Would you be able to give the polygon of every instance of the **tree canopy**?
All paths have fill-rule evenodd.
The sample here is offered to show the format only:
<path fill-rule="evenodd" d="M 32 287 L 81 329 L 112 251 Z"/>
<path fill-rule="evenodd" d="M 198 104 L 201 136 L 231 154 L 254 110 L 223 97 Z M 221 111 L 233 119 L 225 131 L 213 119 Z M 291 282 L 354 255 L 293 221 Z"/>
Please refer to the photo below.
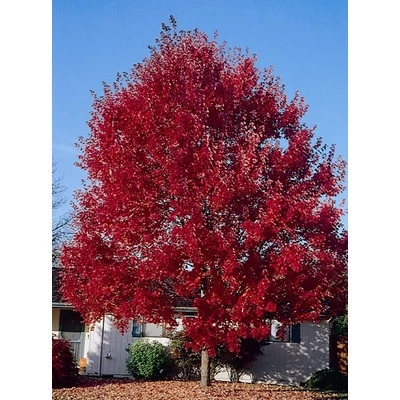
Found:
<path fill-rule="evenodd" d="M 345 162 L 335 155 L 335 148 L 324 145 L 301 120 L 308 108 L 304 100 L 297 92 L 289 101 L 279 78 L 273 75 L 272 69 L 260 70 L 256 67 L 256 57 L 211 40 L 201 31 L 177 31 L 173 17 L 170 26 L 165 25 L 148 58 L 135 65 L 129 73 L 119 74 L 112 85 L 105 84 L 102 96 L 94 95 L 89 137 L 81 140 L 78 166 L 87 172 L 88 179 L 82 189 L 75 192 L 72 240 L 62 248 L 63 295 L 89 323 L 101 319 L 104 313 L 112 314 L 122 330 L 130 320 L 140 316 L 149 322 L 174 324 L 173 316 L 177 298 L 192 302 L 198 317 L 185 320 L 185 330 L 195 350 L 206 348 L 211 356 L 221 343 L 232 351 L 238 351 L 241 338 L 265 339 L 269 332 L 268 318 L 273 316 L 285 325 L 306 321 L 316 321 L 324 314 L 334 315 L 342 312 L 347 301 L 347 232 L 340 220 L 345 212 L 342 204 L 337 204 L 337 197 L 344 190 Z"/>

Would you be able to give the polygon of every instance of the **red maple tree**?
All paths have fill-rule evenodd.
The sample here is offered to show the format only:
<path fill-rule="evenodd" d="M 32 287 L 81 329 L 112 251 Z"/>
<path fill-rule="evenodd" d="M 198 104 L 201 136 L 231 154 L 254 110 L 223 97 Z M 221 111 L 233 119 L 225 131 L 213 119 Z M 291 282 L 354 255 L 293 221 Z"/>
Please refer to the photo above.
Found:
<path fill-rule="evenodd" d="M 266 317 L 272 315 L 284 324 L 318 320 L 322 314 L 342 313 L 347 300 L 347 232 L 342 225 L 343 205 L 337 205 L 337 196 L 344 190 L 345 162 L 335 155 L 334 147 L 327 148 L 301 120 L 308 108 L 297 92 L 289 102 L 278 78 L 274 77 L 271 69 L 262 71 L 255 67 L 256 57 L 211 40 L 199 30 L 177 32 L 175 22 L 171 17 L 171 26 L 165 25 L 149 57 L 133 67 L 131 72 L 120 75 L 112 86 L 105 84 L 102 96 L 94 96 L 89 138 L 80 140 L 81 153 L 78 164 L 88 175 L 82 190 L 75 191 L 73 239 L 62 251 L 63 276 L 62 287 L 64 298 L 74 306 L 89 323 L 98 320 L 106 313 L 112 314 L 122 330 L 131 319 L 142 317 L 148 322 L 172 324 L 176 297 L 191 300 L 198 311 L 197 318 L 185 320 L 186 333 L 192 340 L 193 348 L 212 355 L 219 344 L 223 344 L 233 351 L 238 350 L 240 338 L 264 339 L 270 332 Z"/>

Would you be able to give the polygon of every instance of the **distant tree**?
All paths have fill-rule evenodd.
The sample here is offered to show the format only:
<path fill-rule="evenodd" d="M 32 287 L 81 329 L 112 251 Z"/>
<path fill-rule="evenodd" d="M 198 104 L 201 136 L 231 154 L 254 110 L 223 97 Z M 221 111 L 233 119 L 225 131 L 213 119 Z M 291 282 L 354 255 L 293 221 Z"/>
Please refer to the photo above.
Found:
<path fill-rule="evenodd" d="M 59 214 L 59 211 L 66 202 L 67 200 L 63 193 L 66 191 L 66 186 L 63 185 L 63 177 L 57 174 L 57 164 L 54 160 L 52 163 L 52 210 L 53 214 L 52 227 L 52 265 L 56 267 L 60 254 L 61 243 L 67 238 L 69 230 L 68 225 L 71 219 L 70 214 L 66 213 Z"/>
<path fill-rule="evenodd" d="M 307 109 L 303 99 L 297 94 L 288 102 L 282 86 L 271 70 L 259 71 L 255 66 L 256 58 L 211 41 L 197 29 L 192 32 L 178 31 L 172 17 L 171 26 L 165 25 L 149 58 L 134 66 L 130 74 L 119 75 L 112 86 L 105 84 L 103 96 L 94 98 L 89 138 L 80 140 L 81 153 L 78 165 L 88 173 L 88 180 L 75 197 L 72 241 L 63 247 L 62 262 L 64 267 L 62 289 L 65 298 L 90 322 L 100 320 L 105 313 L 112 313 L 121 329 L 126 328 L 130 320 L 142 317 L 148 322 L 174 324 L 175 296 L 192 301 L 198 312 L 196 318 L 184 319 L 185 331 L 190 338 L 193 350 L 202 352 L 201 385 L 210 385 L 209 361 L 221 344 L 233 352 L 239 352 L 241 338 L 264 339 L 271 332 L 267 316 L 272 315 L 282 323 L 281 335 L 288 324 L 319 320 L 321 314 L 341 314 L 347 301 L 347 233 L 341 221 L 345 209 L 335 201 L 344 188 L 345 162 L 335 155 L 334 147 L 327 148 L 301 120 Z"/>
<path fill-rule="evenodd" d="M 344 315 L 336 316 L 332 319 L 331 324 L 331 331 L 333 335 L 347 336 L 348 334 L 348 306 L 346 306 L 346 311 Z"/>

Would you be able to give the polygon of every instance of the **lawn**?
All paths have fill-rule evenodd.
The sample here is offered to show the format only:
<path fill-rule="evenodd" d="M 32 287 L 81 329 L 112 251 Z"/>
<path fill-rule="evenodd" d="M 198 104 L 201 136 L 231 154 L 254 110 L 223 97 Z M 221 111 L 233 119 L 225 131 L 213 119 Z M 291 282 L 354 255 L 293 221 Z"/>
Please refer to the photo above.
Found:
<path fill-rule="evenodd" d="M 347 394 L 336 394 L 310 391 L 286 386 L 256 384 L 213 382 L 210 388 L 201 388 L 199 382 L 175 381 L 138 382 L 126 379 L 112 379 L 82 378 L 78 387 L 52 390 L 52 400 L 59 400 L 180 400 L 221 400 L 226 399 L 249 400 L 321 400 L 338 399 L 342 400 L 347 399 Z"/>

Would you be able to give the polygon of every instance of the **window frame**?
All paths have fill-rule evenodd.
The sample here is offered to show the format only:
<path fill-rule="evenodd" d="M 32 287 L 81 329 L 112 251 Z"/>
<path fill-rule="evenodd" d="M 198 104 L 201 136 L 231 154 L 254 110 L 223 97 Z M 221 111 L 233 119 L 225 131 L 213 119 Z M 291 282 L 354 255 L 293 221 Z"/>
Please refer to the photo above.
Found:
<path fill-rule="evenodd" d="M 131 333 L 132 337 L 143 337 L 143 323 L 137 320 L 133 320 L 132 323 L 132 328 Z"/>
<path fill-rule="evenodd" d="M 279 325 L 278 326 L 275 331 L 277 332 L 278 329 L 281 324 L 279 321 L 275 320 L 270 320 L 269 322 L 271 329 L 270 333 L 268 337 L 268 342 L 273 343 L 293 343 L 297 344 L 301 343 L 301 324 L 297 323 L 298 324 L 291 324 L 286 326 L 285 331 L 285 336 L 284 340 L 279 339 L 276 335 L 272 335 L 272 326 L 275 325 Z"/>
<path fill-rule="evenodd" d="M 156 335 L 148 335 L 147 332 L 147 328 L 148 324 L 144 324 L 143 322 L 142 327 L 142 337 L 153 338 L 161 338 L 165 337 L 165 326 L 162 324 L 152 324 L 155 325 L 161 328 L 161 332 L 160 335 L 154 336 Z"/>

